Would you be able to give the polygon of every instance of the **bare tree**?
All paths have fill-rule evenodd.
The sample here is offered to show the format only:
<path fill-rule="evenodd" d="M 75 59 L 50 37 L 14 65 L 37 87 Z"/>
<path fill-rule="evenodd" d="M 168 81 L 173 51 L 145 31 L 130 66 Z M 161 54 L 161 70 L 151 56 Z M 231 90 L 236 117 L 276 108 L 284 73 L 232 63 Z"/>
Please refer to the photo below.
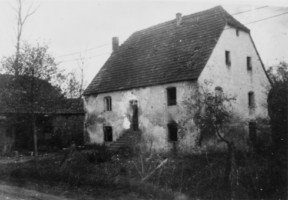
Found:
<path fill-rule="evenodd" d="M 84 81 L 84 69 L 86 65 L 85 61 L 85 57 L 80 54 L 80 57 L 79 61 L 78 66 L 80 70 L 80 79 L 79 83 L 80 81 L 79 90 L 79 98 L 81 98 L 82 92 L 83 94 L 85 84 Z"/>
<path fill-rule="evenodd" d="M 62 84 L 62 87 L 61 87 L 67 98 L 81 98 L 82 94 L 84 90 L 85 85 L 84 78 L 85 80 L 84 73 L 84 69 L 86 65 L 84 56 L 80 55 L 79 57 L 78 64 L 78 69 L 74 70 L 72 70 L 66 74 L 65 79 Z"/>
<path fill-rule="evenodd" d="M 37 167 L 38 154 L 36 116 L 42 113 L 49 112 L 53 112 L 60 103 L 63 96 L 59 87 L 56 87 L 55 84 L 59 78 L 63 77 L 59 71 L 53 57 L 48 54 L 48 46 L 40 46 L 42 45 L 32 46 L 26 43 L 25 43 L 19 52 L 18 59 L 18 75 L 14 76 L 14 55 L 3 59 L 2 64 L 5 73 L 10 75 L 14 78 L 10 85 L 7 86 L 6 98 L 7 106 L 14 109 L 28 114 L 34 139 L 34 151 L 36 167 Z M 17 91 L 22 91 L 19 95 Z M 54 86 L 51 86 L 53 82 Z"/>
<path fill-rule="evenodd" d="M 14 8 L 17 18 L 17 30 L 16 45 L 16 49 L 15 60 L 13 66 L 14 71 L 15 75 L 19 75 L 19 69 L 18 71 L 19 65 L 19 57 L 21 45 L 21 42 L 23 31 L 24 26 L 28 18 L 34 14 L 37 11 L 38 7 L 37 8 L 33 8 L 33 4 L 30 4 L 30 5 L 26 12 L 24 11 L 23 6 L 23 0 L 17 0 L 17 8 Z"/>

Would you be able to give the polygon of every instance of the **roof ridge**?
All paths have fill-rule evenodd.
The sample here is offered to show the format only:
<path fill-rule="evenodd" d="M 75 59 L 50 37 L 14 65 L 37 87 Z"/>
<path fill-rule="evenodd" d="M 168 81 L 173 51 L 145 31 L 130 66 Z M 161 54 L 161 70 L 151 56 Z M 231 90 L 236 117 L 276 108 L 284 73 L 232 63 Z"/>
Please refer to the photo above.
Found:
<path fill-rule="evenodd" d="M 166 26 L 171 23 L 171 24 L 175 22 L 177 20 L 175 19 L 171 19 L 173 20 L 169 20 L 155 25 L 153 25 L 147 28 L 145 28 L 141 30 L 134 32 L 130 37 L 133 35 L 139 34 L 140 33 L 144 33 L 154 30 L 162 28 Z M 221 10 L 221 11 L 225 11 L 225 9 L 220 5 L 213 7 L 208 9 L 199 11 L 195 13 L 190 14 L 182 16 L 182 19 L 186 18 L 186 19 L 197 15 L 202 14 L 202 15 L 211 11 L 212 10 L 222 9 Z"/>

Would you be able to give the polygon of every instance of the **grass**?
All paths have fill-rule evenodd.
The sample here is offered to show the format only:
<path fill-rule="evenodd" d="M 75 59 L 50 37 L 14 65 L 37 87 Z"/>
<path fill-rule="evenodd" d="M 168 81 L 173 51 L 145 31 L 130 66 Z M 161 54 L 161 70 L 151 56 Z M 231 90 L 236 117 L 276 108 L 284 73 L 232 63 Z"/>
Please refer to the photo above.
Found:
<path fill-rule="evenodd" d="M 106 198 L 119 199 L 121 197 L 131 197 L 131 199 L 173 199 L 175 195 L 180 195 L 184 194 L 190 198 L 207 199 L 228 199 L 227 193 L 228 189 L 224 177 L 226 162 L 226 155 L 221 153 L 196 155 L 183 154 L 173 155 L 164 154 L 142 155 L 142 161 L 139 156 L 127 151 L 112 154 L 104 149 L 101 148 L 97 149 L 92 149 L 86 152 L 75 151 L 77 152 L 67 157 L 63 163 L 64 154 L 60 153 L 55 156 L 40 160 L 37 171 L 33 161 L 22 163 L 13 163 L 0 165 L 0 179 L 19 186 L 31 187 L 32 189 L 56 195 L 64 195 L 68 197 L 76 197 L 76 199 L 86 199 L 90 196 L 97 198 Z M 269 182 L 269 161 L 263 156 L 257 155 L 239 154 L 237 168 L 237 177 L 238 183 L 236 188 L 237 198 L 243 199 L 283 199 L 280 193 L 277 197 L 274 195 Z M 142 178 L 148 175 L 167 157 L 169 161 L 158 170 L 145 182 L 141 182 Z"/>

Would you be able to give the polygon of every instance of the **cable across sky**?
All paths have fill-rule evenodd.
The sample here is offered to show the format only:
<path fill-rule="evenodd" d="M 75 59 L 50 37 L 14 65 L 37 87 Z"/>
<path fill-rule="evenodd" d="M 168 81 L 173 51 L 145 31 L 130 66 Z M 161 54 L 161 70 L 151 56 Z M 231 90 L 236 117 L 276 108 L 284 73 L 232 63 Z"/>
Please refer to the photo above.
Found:
<path fill-rule="evenodd" d="M 73 55 L 78 55 L 84 52 L 90 51 L 101 48 L 107 46 L 111 45 L 110 44 L 106 44 L 108 43 L 97 46 L 94 47 L 83 51 L 73 52 L 71 53 L 58 56 L 54 57 L 56 58 L 65 57 Z M 263 21 L 278 17 L 288 14 L 288 12 L 283 12 L 285 13 L 279 13 L 281 14 L 274 15 L 260 19 L 253 21 L 245 23 L 242 24 L 247 25 Z M 256 10 L 258 10 L 263 9 L 269 7 L 267 6 L 264 6 L 253 9 L 244 11 L 243 11 L 231 14 L 233 15 L 233 16 L 245 13 L 252 12 Z M 86 57 L 85 59 L 92 59 L 100 56 L 107 55 L 111 52 L 105 52 L 107 53 L 97 54 L 93 56 Z M 82 59 L 80 58 L 76 58 L 78 59 L 73 59 L 60 61 L 60 63 L 69 62 L 78 61 Z M 281 10 L 282 9 L 278 9 L 274 11 Z M 228 27 L 227 29 L 229 29 Z"/>

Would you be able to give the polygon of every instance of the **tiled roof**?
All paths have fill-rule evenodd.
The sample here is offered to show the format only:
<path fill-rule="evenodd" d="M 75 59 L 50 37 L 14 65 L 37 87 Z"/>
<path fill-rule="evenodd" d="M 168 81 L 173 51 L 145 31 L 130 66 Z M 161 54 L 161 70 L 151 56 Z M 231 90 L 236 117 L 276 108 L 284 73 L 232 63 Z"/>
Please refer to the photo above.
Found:
<path fill-rule="evenodd" d="M 112 54 L 84 92 L 84 95 L 95 94 L 128 89 L 162 84 L 187 80 L 193 80 L 197 79 L 209 58 L 226 24 L 236 27 L 249 33 L 249 29 L 240 23 L 224 10 L 220 5 L 211 9 L 182 17 L 182 22 L 178 27 L 175 20 L 168 21 L 134 33 L 121 45 L 117 51 Z"/>
<path fill-rule="evenodd" d="M 79 98 L 68 98 L 70 99 L 65 99 L 63 105 L 62 103 L 62 107 L 57 109 L 56 112 L 56 114 L 84 114 L 83 100 Z"/>
<path fill-rule="evenodd" d="M 35 97 L 34 112 L 38 114 L 84 114 L 83 104 L 82 99 L 68 99 L 63 96 L 59 90 L 46 81 L 38 79 L 35 79 L 36 84 L 35 91 L 37 94 Z M 31 112 L 30 107 L 31 102 L 27 101 L 27 97 L 29 98 L 30 91 L 29 93 L 31 83 L 29 81 L 28 77 L 22 76 L 18 76 L 18 79 L 14 76 L 6 74 L 0 74 L 0 114 L 22 114 Z"/>

